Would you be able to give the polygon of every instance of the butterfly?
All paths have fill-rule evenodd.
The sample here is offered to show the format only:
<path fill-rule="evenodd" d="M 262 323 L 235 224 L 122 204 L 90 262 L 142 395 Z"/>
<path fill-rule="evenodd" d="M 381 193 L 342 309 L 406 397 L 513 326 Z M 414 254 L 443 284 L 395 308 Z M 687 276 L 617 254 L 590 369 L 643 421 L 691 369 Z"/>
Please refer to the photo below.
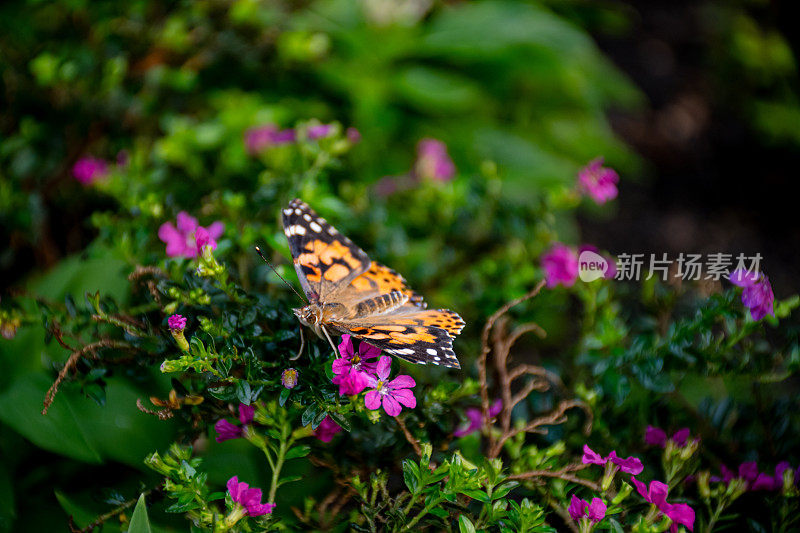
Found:
<path fill-rule="evenodd" d="M 325 336 L 333 346 L 328 330 L 358 338 L 392 355 L 417 364 L 432 364 L 455 368 L 461 368 L 452 347 L 453 340 L 461 331 L 465 323 L 457 313 L 446 309 L 429 310 L 421 295 L 410 289 L 404 278 L 392 269 L 371 260 L 366 253 L 317 214 L 303 201 L 294 198 L 283 211 L 283 225 L 299 280 L 309 302 L 306 306 L 293 310 L 301 323 L 311 328 L 321 337 Z"/>

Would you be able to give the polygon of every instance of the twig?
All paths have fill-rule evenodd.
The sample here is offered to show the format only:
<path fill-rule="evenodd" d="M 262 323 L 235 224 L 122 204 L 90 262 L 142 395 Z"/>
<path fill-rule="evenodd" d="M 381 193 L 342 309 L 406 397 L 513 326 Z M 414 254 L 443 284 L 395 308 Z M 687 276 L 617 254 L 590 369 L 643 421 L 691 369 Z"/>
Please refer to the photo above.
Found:
<path fill-rule="evenodd" d="M 491 458 L 497 457 L 502 449 L 502 447 L 507 440 L 522 432 L 531 433 L 545 433 L 548 431 L 540 428 L 543 426 L 556 425 L 566 422 L 566 411 L 573 408 L 580 408 L 584 410 L 589 418 L 584 428 L 584 432 L 588 434 L 590 432 L 593 419 L 590 411 L 586 405 L 580 400 L 567 400 L 561 402 L 553 411 L 546 415 L 533 420 L 523 427 L 511 429 L 503 434 L 490 450 L 488 456 Z"/>
<path fill-rule="evenodd" d="M 140 411 L 151 415 L 156 416 L 161 420 L 166 420 L 172 418 L 174 415 L 173 411 L 169 408 L 160 410 L 152 410 L 145 407 L 142 402 L 140 398 L 137 398 L 136 403 L 137 407 Z"/>
<path fill-rule="evenodd" d="M 394 417 L 399 426 L 403 432 L 407 441 L 411 444 L 416 454 L 420 457 L 422 457 L 422 450 L 418 442 L 410 432 L 406 426 L 403 420 L 398 417 Z"/>
<path fill-rule="evenodd" d="M 78 350 L 73 352 L 64 365 L 53 384 L 46 393 L 44 401 L 44 407 L 41 414 L 46 415 L 58 391 L 59 386 L 66 377 L 66 376 L 75 366 L 80 359 L 91 354 L 93 359 L 97 359 L 97 350 L 105 348 L 110 348 L 130 350 L 135 350 L 136 348 L 124 342 L 109 340 L 103 340 L 89 344 Z"/>
<path fill-rule="evenodd" d="M 598 491 L 600 490 L 599 484 L 595 482 L 575 476 L 571 473 L 584 469 L 587 465 L 579 464 L 571 464 L 556 470 L 552 470 L 544 469 L 525 472 L 508 476 L 506 480 L 528 480 L 539 477 L 557 478 L 583 485 L 593 490 Z"/>

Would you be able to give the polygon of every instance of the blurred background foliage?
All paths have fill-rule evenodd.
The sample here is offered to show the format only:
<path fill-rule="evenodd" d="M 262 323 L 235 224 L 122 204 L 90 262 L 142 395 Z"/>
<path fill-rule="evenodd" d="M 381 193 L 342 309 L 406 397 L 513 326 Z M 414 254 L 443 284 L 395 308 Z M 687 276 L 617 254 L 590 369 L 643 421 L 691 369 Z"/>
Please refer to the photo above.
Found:
<path fill-rule="evenodd" d="M 266 2 L 257 0 L 155 1 L 28 0 L 0 4 L 0 277 L 3 289 L 14 287 L 62 303 L 97 290 L 123 304 L 131 298 L 125 277 L 135 264 L 157 264 L 165 255 L 156 230 L 183 209 L 207 222 L 223 219 L 227 229 L 219 247 L 244 287 L 284 292 L 252 253 L 252 245 L 268 243 L 279 263 L 289 252 L 278 224 L 279 209 L 290 196 L 299 195 L 376 258 L 402 272 L 434 305 L 457 308 L 469 325 L 460 344 L 474 354 L 480 322 L 499 305 L 529 289 L 540 276 L 536 260 L 553 239 L 578 243 L 580 232 L 605 249 L 702 251 L 711 245 L 764 247 L 779 283 L 787 284 L 799 250 L 783 192 L 800 148 L 796 45 L 782 33 L 783 7 L 757 1 L 653 4 L 565 0 L 452 2 L 369 0 L 356 1 Z M 145 473 L 140 457 L 174 438 L 168 424 L 139 414 L 132 399 L 154 393 L 163 397 L 170 386 L 162 374 L 93 376 L 64 391 L 48 417 L 40 416 L 41 400 L 66 352 L 54 343 L 44 344 L 39 328 L 26 327 L 13 340 L 0 343 L 0 422 L 0 527 L 12 528 L 15 516 L 32 517 L 31 531 L 64 530 L 63 508 L 76 516 L 96 516 L 119 495 L 110 490 L 98 497 L 96 479 L 132 491 Z M 601 208 L 585 205 L 576 218 L 573 185 L 578 169 L 600 154 L 623 175 L 621 205 Z M 445 141 L 458 173 L 450 182 L 424 180 L 387 194 L 381 183 L 407 183 L 418 141 L 430 137 Z M 334 136 L 251 154 L 243 141 L 247 129 L 270 124 L 303 132 L 320 123 L 335 124 Z M 545 294 L 532 316 L 551 334 L 542 357 L 560 356 L 559 341 L 576 333 L 566 317 L 573 303 L 562 293 Z M 72 176 L 73 165 L 87 154 L 110 161 L 110 177 L 85 189 Z M 218 450 L 212 442 L 205 463 L 213 478 L 234 463 L 257 472 L 252 454 Z M 609 399 L 624 401 L 625 378 L 595 366 Z M 711 229 L 686 240 L 706 214 Z M 723 151 L 746 145 L 748 158 Z M 347 140 L 346 128 L 358 129 L 360 141 Z M 592 364 L 596 353 L 581 349 L 579 354 Z M 735 232 L 750 223 L 757 233 Z"/>

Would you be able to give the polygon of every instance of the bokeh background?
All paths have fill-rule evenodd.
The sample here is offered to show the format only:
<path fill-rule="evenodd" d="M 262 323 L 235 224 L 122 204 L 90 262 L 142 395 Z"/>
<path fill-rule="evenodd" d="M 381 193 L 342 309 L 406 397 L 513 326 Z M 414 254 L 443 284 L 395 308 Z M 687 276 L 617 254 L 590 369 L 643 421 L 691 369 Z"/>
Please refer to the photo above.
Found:
<path fill-rule="evenodd" d="M 239 234 L 220 247 L 239 259 L 240 274 L 253 268 L 252 245 L 264 242 L 286 255 L 277 226 L 277 205 L 291 191 L 298 192 L 363 247 L 400 271 L 437 304 L 457 308 L 471 324 L 541 278 L 536 261 L 556 229 L 561 240 L 590 242 L 609 252 L 760 253 L 778 297 L 795 291 L 800 255 L 795 186 L 800 160 L 800 90 L 798 72 L 797 4 L 788 0 L 623 2 L 578 0 L 445 2 L 390 0 L 274 2 L 256 0 L 160 1 L 17 0 L 0 4 L 0 290 L 4 303 L 19 289 L 58 299 L 95 289 L 123 300 L 129 295 L 123 266 L 163 260 L 156 229 L 179 210 L 195 208 L 205 222 L 222 217 Z M 134 409 L 135 398 L 169 390 L 167 381 L 119 373 L 109 377 L 108 398 L 89 381 L 64 394 L 63 411 L 41 418 L 41 400 L 64 353 L 30 327 L 0 347 L 0 453 L 0 527 L 9 528 L 23 515 L 30 531 L 65 530 L 65 511 L 87 521 L 126 491 L 136 491 L 145 454 L 168 443 L 172 433 Z M 358 130 L 361 139 L 323 173 L 295 173 L 297 153 L 279 150 L 263 157 L 248 153 L 243 139 L 248 129 L 270 124 L 288 128 L 312 119 Z M 566 203 L 578 170 L 598 155 L 621 174 L 619 199 L 600 208 L 591 204 L 549 220 L 549 206 Z M 385 177 L 407 177 L 423 137 L 444 141 L 458 174 L 444 185 L 385 194 Z M 215 449 L 212 443 L 206 463 L 213 479 L 222 480 L 231 464 L 255 470 L 254 459 L 237 448 Z M 113 178 L 86 188 L 72 175 L 75 163 L 89 155 L 107 161 Z M 553 334 L 545 353 L 558 354 L 558 337 L 571 331 L 552 316 L 536 318 Z M 477 328 L 465 331 L 464 346 L 474 347 Z M 544 307 L 564 310 L 564 301 L 554 297 Z M 103 500 L 97 494 L 97 479 L 109 485 Z M 320 154 L 301 153 L 305 166 Z M 108 403 L 101 408 L 83 395 Z"/>

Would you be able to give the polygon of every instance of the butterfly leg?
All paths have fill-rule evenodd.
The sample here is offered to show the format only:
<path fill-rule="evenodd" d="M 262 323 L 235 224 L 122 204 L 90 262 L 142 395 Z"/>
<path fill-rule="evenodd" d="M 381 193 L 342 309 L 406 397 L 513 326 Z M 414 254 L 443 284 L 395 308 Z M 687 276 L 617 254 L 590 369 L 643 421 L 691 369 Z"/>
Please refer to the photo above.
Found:
<path fill-rule="evenodd" d="M 323 332 L 328 341 L 333 349 L 335 355 L 338 359 L 340 357 L 339 353 L 329 334 L 327 330 L 324 326 L 320 326 L 320 328 Z"/>
<path fill-rule="evenodd" d="M 299 359 L 299 358 L 302 354 L 304 347 L 305 343 L 303 327 L 304 326 L 300 325 L 300 333 L 301 345 L 298 351 L 294 356 L 289 358 L 289 360 L 293 361 Z"/>

